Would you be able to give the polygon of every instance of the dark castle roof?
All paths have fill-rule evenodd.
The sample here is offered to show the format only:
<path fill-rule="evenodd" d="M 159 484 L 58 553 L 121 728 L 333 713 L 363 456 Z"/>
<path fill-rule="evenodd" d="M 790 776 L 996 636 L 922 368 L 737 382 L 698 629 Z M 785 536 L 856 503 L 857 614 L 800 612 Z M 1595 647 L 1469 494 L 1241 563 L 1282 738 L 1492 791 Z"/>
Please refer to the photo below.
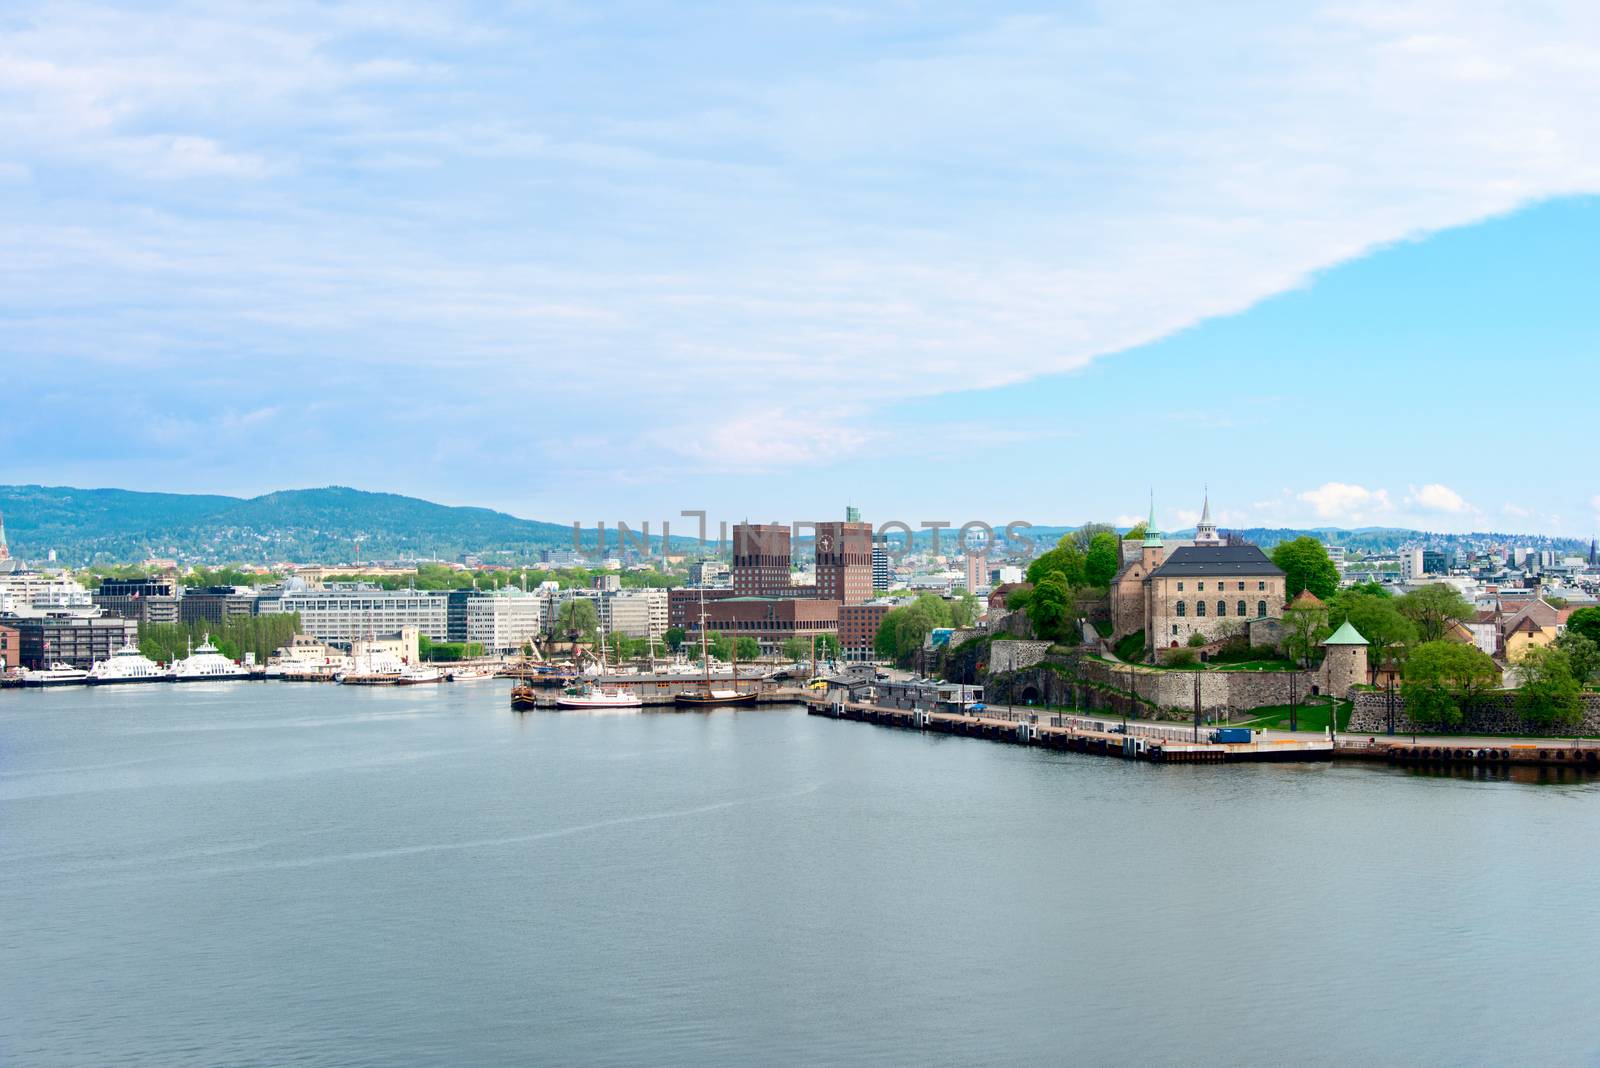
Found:
<path fill-rule="evenodd" d="M 1178 548 L 1152 573 L 1151 577 L 1220 576 L 1280 576 L 1284 574 L 1256 545 L 1229 545 L 1225 546 L 1189 546 Z"/>

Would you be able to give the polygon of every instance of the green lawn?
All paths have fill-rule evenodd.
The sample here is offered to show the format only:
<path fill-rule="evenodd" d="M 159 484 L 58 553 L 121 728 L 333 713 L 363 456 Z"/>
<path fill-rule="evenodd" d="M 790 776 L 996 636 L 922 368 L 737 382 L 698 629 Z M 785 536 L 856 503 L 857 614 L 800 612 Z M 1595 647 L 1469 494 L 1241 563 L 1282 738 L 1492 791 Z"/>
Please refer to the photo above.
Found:
<path fill-rule="evenodd" d="M 1229 725 L 1285 730 L 1289 729 L 1290 706 L 1286 705 L 1268 706 L 1254 710 L 1257 718 L 1244 722 Z M 1298 731 L 1326 732 L 1329 720 L 1329 705 L 1319 699 L 1319 703 L 1299 705 L 1296 727 Z M 1338 701 L 1337 706 L 1337 730 L 1347 731 L 1353 705 L 1348 701 Z"/>

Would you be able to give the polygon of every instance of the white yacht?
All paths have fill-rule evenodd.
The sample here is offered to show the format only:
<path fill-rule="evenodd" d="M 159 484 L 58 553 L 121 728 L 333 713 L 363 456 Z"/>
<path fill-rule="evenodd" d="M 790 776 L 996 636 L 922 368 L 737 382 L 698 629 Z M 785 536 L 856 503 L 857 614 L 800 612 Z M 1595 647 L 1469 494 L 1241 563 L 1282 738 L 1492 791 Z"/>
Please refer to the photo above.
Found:
<path fill-rule="evenodd" d="M 641 697 L 636 693 L 614 685 L 610 687 L 603 685 L 606 674 L 605 645 L 605 632 L 603 624 L 598 631 L 600 652 L 593 681 L 587 681 L 569 690 L 555 700 L 557 709 L 574 710 L 599 709 L 640 709 L 643 704 Z"/>
<path fill-rule="evenodd" d="M 445 675 L 439 668 L 426 665 L 411 665 L 403 669 L 398 678 L 394 679 L 396 685 L 412 685 L 444 682 Z"/>
<path fill-rule="evenodd" d="M 459 666 L 449 671 L 447 677 L 450 682 L 468 682 L 488 680 L 497 678 L 497 671 L 494 665 L 489 664 Z"/>
<path fill-rule="evenodd" d="M 115 651 L 111 658 L 95 662 L 89 673 L 88 682 L 93 685 L 163 682 L 173 681 L 175 673 L 173 668 L 164 666 L 145 656 L 135 646 L 128 644 Z"/>
<path fill-rule="evenodd" d="M 89 672 L 61 662 L 55 662 L 47 669 L 29 670 L 22 677 L 22 684 L 27 687 L 47 687 L 83 684 L 89 682 Z"/>
<path fill-rule="evenodd" d="M 244 667 L 222 655 L 216 646 L 209 641 L 209 635 L 204 635 L 200 646 L 192 650 L 191 654 L 175 664 L 175 678 L 177 682 L 222 681 L 247 678 L 248 673 Z"/>

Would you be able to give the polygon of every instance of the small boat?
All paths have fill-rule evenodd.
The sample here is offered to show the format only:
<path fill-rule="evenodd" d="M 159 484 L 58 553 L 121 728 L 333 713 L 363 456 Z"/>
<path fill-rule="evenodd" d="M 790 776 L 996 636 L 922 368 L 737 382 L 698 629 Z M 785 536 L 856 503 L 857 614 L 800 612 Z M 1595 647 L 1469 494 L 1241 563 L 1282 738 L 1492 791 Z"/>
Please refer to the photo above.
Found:
<path fill-rule="evenodd" d="M 395 685 L 411 685 L 440 683 L 444 681 L 445 676 L 439 669 L 422 665 L 414 665 L 404 669 L 393 681 Z"/>
<path fill-rule="evenodd" d="M 55 662 L 48 669 L 31 670 L 22 676 L 22 686 L 33 688 L 85 684 L 90 680 L 90 673 L 63 662 Z"/>
<path fill-rule="evenodd" d="M 643 702 L 638 694 L 625 691 L 615 687 L 607 688 L 602 684 L 606 674 L 605 645 L 605 634 L 603 624 L 599 630 L 600 655 L 598 665 L 598 673 L 594 682 L 588 682 L 567 691 L 555 701 L 556 708 L 571 710 L 602 709 L 627 709 L 642 708 Z"/>
<path fill-rule="evenodd" d="M 111 658 L 95 662 L 89 673 L 88 682 L 92 685 L 169 682 L 174 680 L 175 672 L 173 668 L 164 666 L 145 656 L 133 644 L 127 644 L 114 652 Z"/>
<path fill-rule="evenodd" d="M 493 665 L 471 665 L 450 670 L 447 675 L 448 682 L 471 682 L 487 680 L 497 677 L 497 671 Z"/>
<path fill-rule="evenodd" d="M 556 698 L 555 704 L 558 709 L 574 710 L 624 708 L 641 708 L 643 704 L 642 699 L 637 695 L 614 688 L 607 688 L 596 685 L 587 685 Z"/>
<path fill-rule="evenodd" d="M 511 703 L 513 710 L 524 711 L 532 710 L 538 708 L 536 692 L 532 687 L 525 684 L 518 684 L 511 690 Z"/>

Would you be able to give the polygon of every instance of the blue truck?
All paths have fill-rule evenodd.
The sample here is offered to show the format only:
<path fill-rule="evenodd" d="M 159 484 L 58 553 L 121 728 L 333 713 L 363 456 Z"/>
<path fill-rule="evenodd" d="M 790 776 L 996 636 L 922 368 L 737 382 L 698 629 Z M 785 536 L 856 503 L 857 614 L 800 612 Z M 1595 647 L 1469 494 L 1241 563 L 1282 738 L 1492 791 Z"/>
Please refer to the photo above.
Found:
<path fill-rule="evenodd" d="M 1254 733 L 1252 729 L 1241 727 L 1225 727 L 1212 730 L 1210 741 L 1214 743 L 1223 744 L 1249 743 L 1254 741 Z"/>

